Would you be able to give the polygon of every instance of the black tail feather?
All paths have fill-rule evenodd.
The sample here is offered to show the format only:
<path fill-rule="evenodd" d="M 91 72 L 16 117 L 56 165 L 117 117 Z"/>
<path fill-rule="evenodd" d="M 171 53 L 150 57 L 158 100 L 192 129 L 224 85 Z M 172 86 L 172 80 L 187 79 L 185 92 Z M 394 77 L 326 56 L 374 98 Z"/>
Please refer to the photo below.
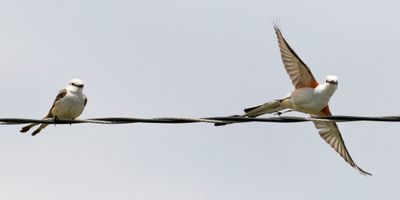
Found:
<path fill-rule="evenodd" d="M 251 111 L 260 107 L 261 106 L 263 105 L 259 105 L 257 106 L 251 107 L 244 109 L 244 112 L 247 113 Z"/>
<path fill-rule="evenodd" d="M 20 132 L 23 133 L 27 132 L 28 131 L 33 127 L 37 125 L 38 124 L 33 123 L 31 124 L 30 124 L 21 128 Z"/>

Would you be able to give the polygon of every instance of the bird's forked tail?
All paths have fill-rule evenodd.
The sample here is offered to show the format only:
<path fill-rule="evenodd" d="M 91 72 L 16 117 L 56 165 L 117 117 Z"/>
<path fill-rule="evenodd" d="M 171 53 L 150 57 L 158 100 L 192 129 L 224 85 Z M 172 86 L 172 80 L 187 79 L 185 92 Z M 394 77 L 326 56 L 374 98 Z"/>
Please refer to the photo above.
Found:
<path fill-rule="evenodd" d="M 283 102 L 288 99 L 287 98 L 281 99 L 271 101 L 261 105 L 244 109 L 245 115 L 245 116 L 250 117 L 255 117 L 266 114 L 273 113 L 286 109 L 287 109 L 286 107 L 282 105 L 282 101 Z"/>
<path fill-rule="evenodd" d="M 282 104 L 290 97 L 287 97 L 287 98 L 275 100 L 261 105 L 244 109 L 245 114 L 240 116 L 245 117 L 256 117 L 264 114 L 273 113 L 286 109 L 288 108 Z M 213 125 L 218 126 L 220 126 L 230 124 L 228 123 L 216 123 Z"/>

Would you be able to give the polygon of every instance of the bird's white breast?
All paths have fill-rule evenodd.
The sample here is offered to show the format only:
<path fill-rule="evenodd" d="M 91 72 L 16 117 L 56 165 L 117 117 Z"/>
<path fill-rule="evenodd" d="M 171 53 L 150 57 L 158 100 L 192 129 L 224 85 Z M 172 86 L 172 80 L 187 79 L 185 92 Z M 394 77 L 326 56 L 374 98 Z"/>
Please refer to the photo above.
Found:
<path fill-rule="evenodd" d="M 337 88 L 332 88 L 324 84 L 325 85 L 321 85 L 316 88 L 301 88 L 297 89 L 290 94 L 290 98 L 292 105 L 293 109 L 302 112 L 313 114 L 319 113 L 320 111 L 328 105 L 330 98 L 333 94 L 336 89 Z"/>
<path fill-rule="evenodd" d="M 64 98 L 63 98 L 59 101 L 56 102 L 53 109 L 53 115 L 58 117 L 56 118 L 61 119 L 74 119 L 78 117 L 83 111 L 85 106 L 84 104 L 85 102 L 85 98 L 83 94 L 81 93 L 68 91 Z"/>

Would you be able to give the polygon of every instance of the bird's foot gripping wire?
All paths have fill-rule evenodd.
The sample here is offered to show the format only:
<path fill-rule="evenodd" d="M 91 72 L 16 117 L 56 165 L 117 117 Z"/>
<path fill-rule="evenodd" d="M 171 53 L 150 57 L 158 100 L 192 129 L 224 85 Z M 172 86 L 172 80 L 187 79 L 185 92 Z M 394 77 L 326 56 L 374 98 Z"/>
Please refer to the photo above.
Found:
<path fill-rule="evenodd" d="M 58 118 L 56 115 L 53 119 L 54 125 L 56 128 Z"/>
<path fill-rule="evenodd" d="M 288 109 L 290 110 L 280 111 L 279 111 L 273 114 L 276 115 L 281 116 L 282 115 L 289 112 L 293 112 L 295 110 Z"/>

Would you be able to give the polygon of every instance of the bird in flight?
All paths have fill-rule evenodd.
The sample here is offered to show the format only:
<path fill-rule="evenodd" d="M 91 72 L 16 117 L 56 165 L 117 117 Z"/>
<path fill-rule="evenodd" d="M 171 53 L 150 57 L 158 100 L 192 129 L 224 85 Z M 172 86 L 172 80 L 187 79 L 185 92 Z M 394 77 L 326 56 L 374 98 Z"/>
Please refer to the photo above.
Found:
<path fill-rule="evenodd" d="M 338 86 L 338 80 L 336 76 L 331 75 L 327 75 L 325 83 L 319 84 L 314 77 L 311 71 L 295 52 L 289 45 L 283 36 L 278 26 L 274 24 L 274 29 L 278 40 L 281 56 L 284 66 L 295 88 L 295 89 L 284 98 L 271 101 L 261 105 L 244 109 L 245 114 L 241 117 L 255 117 L 270 113 L 274 113 L 281 114 L 290 111 L 297 111 L 309 114 L 313 117 L 331 116 L 332 115 L 328 105 L 329 100 L 336 90 Z M 328 121 L 313 121 L 314 125 L 319 131 L 320 136 L 348 163 L 360 173 L 364 175 L 372 175 L 359 167 L 353 160 L 349 153 L 336 123 Z M 215 126 L 226 125 L 226 123 L 216 123 Z"/>
<path fill-rule="evenodd" d="M 84 85 L 82 81 L 78 79 L 72 79 L 66 87 L 59 91 L 49 112 L 43 119 L 50 118 L 54 120 L 60 119 L 63 120 L 72 120 L 78 117 L 83 111 L 87 103 L 87 97 L 83 93 L 83 89 Z M 24 133 L 28 131 L 33 127 L 40 124 L 39 123 L 33 123 L 23 127 L 20 132 Z M 40 132 L 40 131 L 48 126 L 48 124 L 41 124 L 32 134 L 33 137 Z"/>

